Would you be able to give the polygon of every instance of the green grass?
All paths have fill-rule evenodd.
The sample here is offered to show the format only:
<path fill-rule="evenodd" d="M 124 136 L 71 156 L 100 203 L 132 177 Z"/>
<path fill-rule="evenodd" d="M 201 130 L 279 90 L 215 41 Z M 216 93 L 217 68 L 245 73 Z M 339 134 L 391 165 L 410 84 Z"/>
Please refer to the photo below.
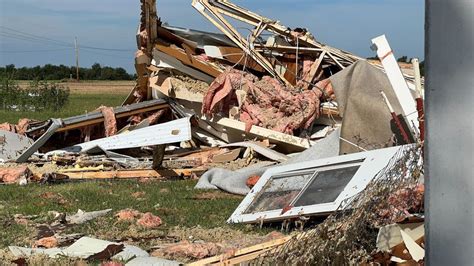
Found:
<path fill-rule="evenodd" d="M 22 118 L 27 118 L 39 120 L 46 120 L 50 118 L 63 118 L 82 114 L 93 111 L 97 108 L 102 105 L 114 107 L 121 105 L 127 94 L 103 94 L 99 93 L 95 94 L 85 94 L 71 93 L 68 104 L 59 112 L 50 111 L 38 112 L 19 112 L 0 110 L 0 123 L 7 122 L 15 124 Z"/>
<path fill-rule="evenodd" d="M 205 236 L 214 228 L 225 230 L 223 232 L 266 233 L 270 230 L 256 230 L 252 227 L 239 225 L 228 225 L 226 221 L 244 197 L 217 191 L 211 191 L 193 190 L 196 181 L 157 181 L 142 183 L 136 180 L 117 180 L 115 181 L 98 181 L 78 182 L 50 185 L 30 184 L 26 186 L 8 185 L 0 185 L 0 250 L 10 245 L 31 246 L 34 242 L 36 234 L 35 224 L 42 223 L 51 223 L 53 219 L 47 212 L 52 211 L 76 213 L 78 209 L 90 211 L 112 208 L 112 213 L 104 217 L 67 229 L 64 234 L 79 233 L 107 240 L 122 239 L 130 237 L 143 237 L 156 240 L 139 241 L 139 246 L 146 248 L 157 244 L 156 237 L 164 237 L 175 231 L 177 226 L 186 230 L 190 228 L 203 228 Z M 117 106 L 121 104 L 127 93 L 117 93 L 95 94 L 89 93 L 85 94 L 71 93 L 70 100 L 67 106 L 61 112 L 10 112 L 0 111 L 0 123 L 5 122 L 15 123 L 21 118 L 29 118 L 41 120 L 52 118 L 62 118 L 81 114 L 92 111 L 101 105 L 112 106 Z M 164 224 L 156 229 L 144 229 L 132 223 L 118 222 L 114 215 L 118 211 L 127 208 L 132 208 L 142 212 L 151 212 L 161 218 Z M 13 218 L 15 214 L 30 215 L 40 215 L 28 225 L 21 225 L 16 223 Z M 137 192 L 144 192 L 143 196 L 137 197 L 132 195 Z M 45 197 L 47 192 L 54 197 Z"/>
<path fill-rule="evenodd" d="M 74 213 L 79 209 L 86 211 L 102 210 L 110 208 L 114 211 L 107 216 L 70 228 L 66 233 L 82 233 L 106 239 L 114 239 L 126 237 L 133 232 L 134 236 L 166 235 L 167 230 L 176 226 L 189 228 L 199 226 L 203 228 L 231 227 L 225 223 L 228 218 L 241 201 L 242 197 L 216 191 L 205 191 L 192 189 L 197 181 L 156 181 L 144 183 L 134 180 L 119 180 L 115 181 L 99 181 L 79 182 L 51 185 L 30 184 L 26 186 L 9 185 L 0 187 L 0 223 L 3 227 L 0 231 L 0 249 L 10 245 L 31 245 L 35 232 L 34 226 L 17 225 L 13 220 L 14 214 L 33 215 L 39 215 L 35 222 L 51 222 L 52 218 L 48 216 L 48 211 L 54 211 Z M 127 208 L 132 208 L 142 212 L 151 212 L 163 219 L 163 225 L 156 230 L 144 229 L 128 223 L 119 223 L 113 215 L 118 211 Z M 139 192 L 145 193 L 137 198 L 131 194 Z M 54 196 L 44 197 L 48 192 Z M 238 226 L 233 229 L 243 229 L 243 226 Z"/>

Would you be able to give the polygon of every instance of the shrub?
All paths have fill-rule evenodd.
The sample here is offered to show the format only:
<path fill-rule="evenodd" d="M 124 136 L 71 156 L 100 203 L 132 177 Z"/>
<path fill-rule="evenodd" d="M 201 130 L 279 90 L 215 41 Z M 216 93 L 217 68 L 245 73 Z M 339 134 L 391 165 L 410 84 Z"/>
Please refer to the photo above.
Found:
<path fill-rule="evenodd" d="M 57 83 L 36 80 L 31 82 L 27 88 L 22 88 L 13 80 L 7 77 L 2 77 L 0 80 L 0 108 L 4 110 L 19 111 L 41 111 L 48 110 L 59 111 L 68 101 L 70 92 L 68 88 Z"/>

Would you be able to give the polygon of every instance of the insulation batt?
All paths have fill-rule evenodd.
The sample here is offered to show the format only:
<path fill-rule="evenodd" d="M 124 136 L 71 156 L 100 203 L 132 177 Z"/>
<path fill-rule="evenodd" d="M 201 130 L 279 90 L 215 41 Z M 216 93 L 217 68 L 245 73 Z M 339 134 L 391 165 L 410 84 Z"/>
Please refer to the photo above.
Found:
<path fill-rule="evenodd" d="M 221 112 L 228 113 L 230 106 L 238 106 L 236 90 L 242 90 L 246 92 L 246 96 L 240 107 L 240 121 L 246 123 L 247 132 L 254 125 L 293 135 L 294 131 L 298 129 L 308 129 L 315 119 L 319 118 L 319 108 L 320 102 L 323 97 L 323 92 L 321 89 L 306 90 L 301 92 L 296 89 L 285 87 L 280 82 L 273 78 L 265 76 L 260 80 L 253 75 L 234 69 L 228 69 L 214 80 L 211 84 L 203 100 L 202 112 L 209 115 Z"/>

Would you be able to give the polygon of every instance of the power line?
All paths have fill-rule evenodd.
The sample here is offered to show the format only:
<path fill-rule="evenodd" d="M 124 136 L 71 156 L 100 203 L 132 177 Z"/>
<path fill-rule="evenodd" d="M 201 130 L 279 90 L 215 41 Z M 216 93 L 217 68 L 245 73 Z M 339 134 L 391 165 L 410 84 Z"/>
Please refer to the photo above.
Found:
<path fill-rule="evenodd" d="M 9 50 L 11 51 L 0 50 L 0 53 L 20 53 L 37 52 L 51 52 L 62 51 L 71 50 L 68 48 L 64 48 L 62 49 L 58 49 L 40 50 Z"/>
<path fill-rule="evenodd" d="M 82 45 L 81 48 L 83 48 L 95 50 L 111 51 L 122 52 L 131 52 L 136 50 L 128 49 L 119 49 L 107 48 L 103 48 L 87 46 Z"/>
<path fill-rule="evenodd" d="M 70 47 L 72 46 L 59 44 L 52 42 L 46 41 L 41 39 L 37 39 L 25 36 L 15 34 L 4 32 L 0 32 L 0 35 L 5 37 L 10 38 L 21 40 L 29 42 L 36 42 L 48 45 L 52 45 L 64 47 Z"/>
<path fill-rule="evenodd" d="M 33 34 L 22 31 L 8 27 L 4 26 L 0 26 L 2 28 L 10 31 L 18 35 L 24 34 L 22 35 L 33 37 L 39 39 L 41 39 L 52 42 L 65 44 L 69 46 L 71 46 L 71 43 L 62 41 L 49 38 Z"/>
<path fill-rule="evenodd" d="M 7 30 L 7 31 L 0 32 L 0 35 L 11 38 L 28 41 L 33 41 L 37 42 L 37 41 L 52 45 L 57 45 L 62 46 L 73 47 L 75 46 L 71 43 L 66 42 L 54 39 L 48 38 L 18 30 L 9 27 L 1 26 L 0 27 Z M 130 49 L 124 49 L 108 48 L 83 45 L 79 48 L 86 48 L 94 50 L 98 50 L 116 52 L 131 52 L 136 50 Z"/>

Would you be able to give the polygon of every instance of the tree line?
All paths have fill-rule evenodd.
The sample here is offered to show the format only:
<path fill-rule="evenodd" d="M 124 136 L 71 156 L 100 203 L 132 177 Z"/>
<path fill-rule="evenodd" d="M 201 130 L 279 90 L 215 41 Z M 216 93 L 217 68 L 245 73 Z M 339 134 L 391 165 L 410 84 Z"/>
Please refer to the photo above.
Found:
<path fill-rule="evenodd" d="M 76 79 L 76 67 L 72 66 L 58 65 L 47 64 L 43 66 L 27 67 L 16 67 L 13 63 L 0 68 L 0 77 L 6 77 L 17 80 L 66 80 L 71 78 Z M 128 73 L 124 68 L 120 67 L 115 68 L 107 66 L 102 66 L 98 63 L 94 63 L 90 68 L 79 68 L 79 78 L 82 80 L 133 80 L 137 77 Z"/>
<path fill-rule="evenodd" d="M 397 57 L 397 62 L 406 63 L 411 63 L 411 62 L 413 58 L 409 58 L 405 55 L 398 58 Z M 420 71 L 420 75 L 423 76 L 425 75 L 425 71 L 424 66 L 425 61 L 423 60 L 419 62 Z M 366 59 L 371 60 L 378 60 L 380 59 L 376 56 L 372 56 L 374 57 L 369 57 Z"/>

